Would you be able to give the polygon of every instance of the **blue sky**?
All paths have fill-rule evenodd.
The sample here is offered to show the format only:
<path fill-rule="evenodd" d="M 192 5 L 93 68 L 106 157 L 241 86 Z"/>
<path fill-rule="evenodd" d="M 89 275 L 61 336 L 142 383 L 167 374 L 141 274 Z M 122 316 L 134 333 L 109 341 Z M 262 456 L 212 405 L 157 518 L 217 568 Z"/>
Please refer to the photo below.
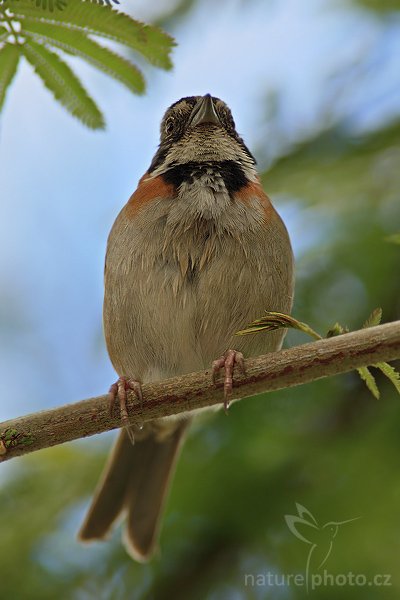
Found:
<path fill-rule="evenodd" d="M 367 12 L 343 2 L 328 0 L 221 1 L 201 0 L 192 14 L 170 31 L 179 43 L 173 54 L 174 70 L 167 73 L 145 66 L 149 92 L 143 97 L 132 96 L 127 90 L 75 59 L 70 60 L 105 113 L 107 124 L 106 132 L 90 132 L 58 106 L 26 64 L 21 67 L 0 117 L 0 277 L 1 285 L 0 308 L 1 353 L 0 368 L 0 420 L 106 392 L 115 377 L 106 355 L 101 328 L 103 260 L 107 235 L 115 216 L 135 188 L 138 179 L 148 167 L 157 145 L 159 122 L 166 107 L 182 96 L 209 92 L 224 99 L 232 108 L 238 127 L 250 148 L 269 158 L 335 120 L 342 120 L 356 132 L 374 128 L 398 115 L 400 103 L 400 20 L 393 16 L 380 21 Z M 273 92 L 279 99 L 278 123 L 273 132 L 266 126 L 266 98 Z M 285 216 L 298 255 L 303 243 L 295 236 L 297 212 L 279 201 L 278 208 Z M 145 1 L 121 2 L 121 6 L 144 21 L 153 16 Z M 157 8 L 169 4 L 164 0 Z"/>

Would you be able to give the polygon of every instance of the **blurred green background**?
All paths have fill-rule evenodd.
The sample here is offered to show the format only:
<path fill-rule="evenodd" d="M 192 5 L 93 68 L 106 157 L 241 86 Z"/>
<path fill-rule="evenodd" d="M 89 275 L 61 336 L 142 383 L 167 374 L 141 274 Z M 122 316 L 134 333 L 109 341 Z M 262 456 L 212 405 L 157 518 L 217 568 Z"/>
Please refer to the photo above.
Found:
<path fill-rule="evenodd" d="M 149 95 L 131 100 L 128 93 L 82 69 L 82 77 L 92 78 L 103 106 L 109 104 L 107 133 L 88 133 L 57 107 L 24 71 L 14 85 L 1 118 L 2 241 L 0 323 L 4 360 L 1 370 L 2 416 L 6 418 L 104 392 L 113 379 L 101 335 L 101 274 L 106 234 L 119 207 L 125 202 L 154 153 L 159 118 L 169 102 L 183 95 L 211 92 L 230 103 L 244 138 L 258 158 L 264 186 L 287 223 L 296 250 L 297 278 L 294 315 L 324 333 L 336 320 L 356 330 L 375 307 L 382 307 L 385 322 L 399 318 L 400 247 L 386 238 L 400 230 L 400 7 L 398 1 L 270 0 L 213 3 L 206 0 L 164 1 L 146 8 L 145 3 L 122 2 L 122 8 L 136 17 L 156 22 L 176 38 L 175 72 L 149 74 Z M 310 546 L 290 532 L 284 516 L 297 514 L 296 502 L 307 508 L 318 523 L 314 539 L 322 556 L 332 540 L 325 523 L 360 518 L 339 527 L 324 569 L 331 574 L 363 574 L 368 582 L 376 576 L 388 574 L 387 586 L 327 585 L 308 591 L 311 598 L 394 599 L 400 596 L 400 399 L 389 382 L 376 373 L 382 399 L 375 400 L 355 373 L 243 401 L 193 427 L 180 460 L 165 516 L 159 557 L 146 566 L 133 563 L 123 549 L 118 528 L 109 542 L 83 547 L 74 539 L 113 437 L 108 435 L 43 451 L 0 467 L 0 597 L 23 599 L 185 599 L 235 600 L 307 598 L 305 586 L 282 585 L 282 575 L 304 573 Z M 286 337 L 286 346 L 309 341 L 293 331 Z M 265 585 L 268 573 L 277 576 L 272 586 Z M 117 112 L 132 119 L 123 126 Z M 33 89 L 30 101 L 21 93 Z M 316 558 L 310 572 L 319 573 Z"/>

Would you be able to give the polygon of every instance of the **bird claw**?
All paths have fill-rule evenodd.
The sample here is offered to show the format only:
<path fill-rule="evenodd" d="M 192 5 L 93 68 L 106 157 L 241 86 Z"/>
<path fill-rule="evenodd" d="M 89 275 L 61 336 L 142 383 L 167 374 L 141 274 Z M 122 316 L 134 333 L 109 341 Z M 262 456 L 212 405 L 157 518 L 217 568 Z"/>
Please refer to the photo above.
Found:
<path fill-rule="evenodd" d="M 139 381 L 126 377 L 119 377 L 118 381 L 111 385 L 108 395 L 110 415 L 112 415 L 117 398 L 119 402 L 122 426 L 126 428 L 127 433 L 133 445 L 134 442 L 134 435 L 132 427 L 129 421 L 129 418 L 127 404 L 127 391 L 130 390 L 134 391 L 142 408 L 143 402 L 143 398 L 141 384 Z"/>
<path fill-rule="evenodd" d="M 236 364 L 244 375 L 245 373 L 245 368 L 244 357 L 242 353 L 232 349 L 228 349 L 221 357 L 213 361 L 212 366 L 212 380 L 214 385 L 216 385 L 217 374 L 222 367 L 225 371 L 224 384 L 224 409 L 227 414 L 230 402 L 230 395 L 232 394 L 233 380 L 233 373 Z"/>

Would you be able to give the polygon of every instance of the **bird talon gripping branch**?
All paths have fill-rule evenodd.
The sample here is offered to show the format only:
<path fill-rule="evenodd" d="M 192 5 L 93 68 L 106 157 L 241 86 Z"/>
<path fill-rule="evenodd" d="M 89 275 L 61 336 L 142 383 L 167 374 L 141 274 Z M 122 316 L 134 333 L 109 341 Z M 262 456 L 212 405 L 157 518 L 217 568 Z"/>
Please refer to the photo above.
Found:
<path fill-rule="evenodd" d="M 214 385 L 216 385 L 216 381 L 219 370 L 224 369 L 224 409 L 227 414 L 229 408 L 233 385 L 233 377 L 235 365 L 237 365 L 243 374 L 245 374 L 245 368 L 244 357 L 242 353 L 232 349 L 228 349 L 223 355 L 212 363 L 212 378 Z"/>

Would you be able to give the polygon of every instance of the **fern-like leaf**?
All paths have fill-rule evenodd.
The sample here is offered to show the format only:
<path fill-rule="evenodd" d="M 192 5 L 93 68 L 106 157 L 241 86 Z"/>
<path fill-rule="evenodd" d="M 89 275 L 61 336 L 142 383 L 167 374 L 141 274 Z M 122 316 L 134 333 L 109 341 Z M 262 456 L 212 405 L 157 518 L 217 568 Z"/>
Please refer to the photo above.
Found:
<path fill-rule="evenodd" d="M 66 6 L 69 0 L 30 0 L 35 7 L 44 9 L 52 11 L 56 9 L 63 10 Z M 88 0 L 91 3 L 112 6 L 112 4 L 120 4 L 119 0 Z M 0 0 L 0 5 L 5 4 L 9 1 L 7 0 Z M 85 2 L 86 0 L 81 0 Z"/>
<path fill-rule="evenodd" d="M 10 33 L 7 29 L 7 28 L 2 25 L 0 25 L 0 43 L 7 40 L 7 39 L 10 35 Z"/>
<path fill-rule="evenodd" d="M 263 331 L 271 331 L 282 328 L 291 328 L 299 330 L 309 335 L 315 339 L 322 339 L 320 335 L 313 330 L 311 328 L 308 324 L 299 321 L 293 317 L 284 313 L 272 311 L 265 311 L 265 316 L 249 324 L 246 329 L 241 330 L 236 333 L 236 335 L 246 335 Z"/>
<path fill-rule="evenodd" d="M 113 2 L 115 4 L 120 4 L 119 0 L 89 0 L 89 2 L 99 4 L 111 6 Z M 82 0 L 84 1 L 86 0 Z"/>
<path fill-rule="evenodd" d="M 89 127 L 95 129 L 104 128 L 104 120 L 102 114 L 95 103 L 85 90 L 80 81 L 66 63 L 60 59 L 58 55 L 50 51 L 42 45 L 30 40 L 25 43 L 22 47 L 24 55 L 34 68 L 46 87 L 52 92 L 54 96 L 70 113 L 78 118 Z"/>
<path fill-rule="evenodd" d="M 364 323 L 362 327 L 363 328 L 367 328 L 379 325 L 381 321 L 382 317 L 382 309 L 380 308 L 375 308 Z"/>
<path fill-rule="evenodd" d="M 380 398 L 380 393 L 375 380 L 374 376 L 370 372 L 368 367 L 362 367 L 357 369 L 358 372 L 361 378 L 366 384 L 368 388 L 375 398 L 378 399 Z"/>
<path fill-rule="evenodd" d="M 132 91 L 136 93 L 143 93 L 145 85 L 143 77 L 140 71 L 132 64 L 121 56 L 102 46 L 79 31 L 75 31 L 65 28 L 55 28 L 47 23 L 40 22 L 27 17 L 24 21 L 24 35 L 34 39 L 59 48 L 72 55 L 77 56 L 85 60 L 92 65 L 122 83 Z"/>
<path fill-rule="evenodd" d="M 0 49 L 0 110 L 2 109 L 7 91 L 14 77 L 17 70 L 19 59 L 21 54 L 20 50 L 20 46 L 8 43 L 6 43 L 3 48 Z"/>
<path fill-rule="evenodd" d="M 376 368 L 380 369 L 383 374 L 390 380 L 400 395 L 400 373 L 396 371 L 394 367 L 385 362 L 381 362 L 374 365 Z"/>
<path fill-rule="evenodd" d="M 299 321 L 293 317 L 284 313 L 269 311 L 265 311 L 265 316 L 251 323 L 244 329 L 237 332 L 236 335 L 245 335 L 257 333 L 261 331 L 271 331 L 282 328 L 293 328 L 301 331 L 316 339 L 322 339 L 320 335 L 316 332 L 307 324 Z M 356 369 L 358 374 L 365 383 L 370 391 L 376 399 L 380 399 L 380 393 L 374 377 L 367 366 Z M 382 362 L 371 366 L 373 366 L 381 370 L 384 374 L 393 384 L 400 394 L 400 374 L 391 366 L 387 362 Z M 382 308 L 376 308 L 372 312 L 363 325 L 363 328 L 373 327 L 380 324 L 382 316 Z M 337 323 L 327 333 L 327 338 L 348 333 L 349 329 Z"/>
<path fill-rule="evenodd" d="M 329 338 L 344 334 L 349 332 L 349 330 L 346 326 L 342 326 L 340 323 L 336 322 L 328 331 L 325 338 Z"/>
<path fill-rule="evenodd" d="M 7 4 L 14 14 L 16 19 L 21 21 L 22 29 L 24 25 L 24 19 L 29 18 L 42 23 L 47 23 L 55 28 L 62 27 L 106 38 L 126 46 L 142 54 L 148 61 L 157 66 L 168 69 L 172 66 L 169 55 L 174 43 L 173 39 L 157 27 L 144 24 L 123 13 L 118 12 L 109 6 L 104 6 L 76 0 L 69 0 L 64 10 L 55 12 L 39 11 L 32 6 L 30 0 L 7 0 Z"/>
<path fill-rule="evenodd" d="M 62 10 L 66 7 L 67 3 L 68 0 L 32 0 L 30 1 L 34 2 L 36 7 L 39 8 L 39 7 L 45 10 L 47 10 L 54 11 L 55 9 Z"/>
<path fill-rule="evenodd" d="M 36 8 L 40 8 L 44 10 L 54 11 L 56 9 L 63 10 L 67 4 L 68 0 L 30 0 L 30 3 Z M 10 3 L 10 0 L 0 0 L 0 5 L 5 5 L 3 6 L 9 7 Z M 20 0 L 15 0 L 18 1 Z"/>

